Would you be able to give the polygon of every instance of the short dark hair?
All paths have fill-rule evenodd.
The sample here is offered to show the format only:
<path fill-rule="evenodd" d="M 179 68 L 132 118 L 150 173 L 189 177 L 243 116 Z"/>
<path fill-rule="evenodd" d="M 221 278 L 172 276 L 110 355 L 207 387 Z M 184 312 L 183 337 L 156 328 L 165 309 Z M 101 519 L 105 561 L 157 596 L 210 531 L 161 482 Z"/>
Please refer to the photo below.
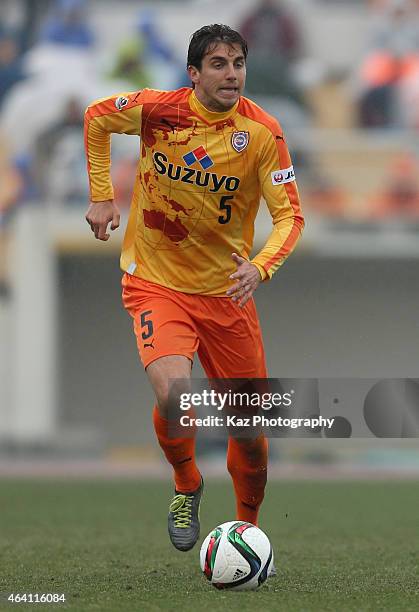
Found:
<path fill-rule="evenodd" d="M 245 59 L 247 58 L 248 50 L 247 43 L 240 33 L 226 25 L 218 24 L 210 24 L 212 25 L 203 26 L 192 35 L 189 46 L 187 60 L 187 66 L 193 66 L 199 70 L 201 69 L 203 57 L 209 52 L 209 47 L 220 42 L 223 42 L 229 45 L 240 44 Z"/>

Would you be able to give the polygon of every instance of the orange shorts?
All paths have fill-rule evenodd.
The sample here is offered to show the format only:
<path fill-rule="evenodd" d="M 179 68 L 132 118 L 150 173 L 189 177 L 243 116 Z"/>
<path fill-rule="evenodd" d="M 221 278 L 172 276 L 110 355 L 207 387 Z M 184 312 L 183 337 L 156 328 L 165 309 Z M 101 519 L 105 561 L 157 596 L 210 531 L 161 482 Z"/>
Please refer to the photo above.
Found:
<path fill-rule="evenodd" d="M 267 375 L 262 335 L 253 299 L 249 300 L 242 309 L 229 298 L 197 295 L 178 292 L 125 273 L 122 279 L 122 298 L 124 306 L 133 318 L 134 326 L 140 357 L 145 368 L 152 362 L 161 357 L 171 355 L 183 355 L 193 361 L 196 351 L 208 378 L 265 378 Z"/>

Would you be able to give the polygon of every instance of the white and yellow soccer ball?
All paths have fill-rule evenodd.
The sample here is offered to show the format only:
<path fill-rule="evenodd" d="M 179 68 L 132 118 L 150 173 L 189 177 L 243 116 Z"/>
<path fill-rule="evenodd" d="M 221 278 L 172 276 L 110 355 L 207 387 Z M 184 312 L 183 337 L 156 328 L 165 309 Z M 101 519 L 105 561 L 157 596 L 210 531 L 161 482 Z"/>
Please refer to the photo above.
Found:
<path fill-rule="evenodd" d="M 266 581 L 273 566 L 273 551 L 269 539 L 263 531 L 251 523 L 240 521 L 229 521 L 218 526 L 210 532 L 203 542 L 200 552 L 200 563 L 201 569 L 212 585 L 219 589 L 254 590 Z"/>

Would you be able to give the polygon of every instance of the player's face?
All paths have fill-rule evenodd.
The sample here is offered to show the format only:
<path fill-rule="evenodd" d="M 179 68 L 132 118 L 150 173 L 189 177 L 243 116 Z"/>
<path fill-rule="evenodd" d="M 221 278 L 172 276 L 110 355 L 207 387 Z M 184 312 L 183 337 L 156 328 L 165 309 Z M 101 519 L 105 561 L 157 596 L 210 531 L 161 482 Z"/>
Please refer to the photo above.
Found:
<path fill-rule="evenodd" d="M 218 112 L 226 111 L 233 107 L 244 89 L 246 74 L 246 65 L 241 47 L 237 44 L 231 45 L 224 43 L 218 43 L 215 47 L 210 47 L 209 51 L 203 58 L 200 71 L 194 67 L 189 67 L 189 75 L 195 86 L 195 93 L 199 100 L 208 110 Z"/>

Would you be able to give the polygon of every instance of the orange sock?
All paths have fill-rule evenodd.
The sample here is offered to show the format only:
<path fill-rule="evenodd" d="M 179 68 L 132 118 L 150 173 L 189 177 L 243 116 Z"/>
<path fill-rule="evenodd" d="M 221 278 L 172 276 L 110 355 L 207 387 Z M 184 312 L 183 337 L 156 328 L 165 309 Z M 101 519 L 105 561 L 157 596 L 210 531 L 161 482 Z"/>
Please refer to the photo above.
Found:
<path fill-rule="evenodd" d="M 195 438 L 170 438 L 168 435 L 168 429 L 169 421 L 162 417 L 159 412 L 157 406 L 154 406 L 153 417 L 154 426 L 159 443 L 168 461 L 173 466 L 176 491 L 186 493 L 194 491 L 200 486 L 201 476 L 195 461 Z"/>
<path fill-rule="evenodd" d="M 227 457 L 227 466 L 233 480 L 236 499 L 236 518 L 257 525 L 259 509 L 264 497 L 264 492 L 267 479 L 267 467 L 268 445 L 267 439 L 262 433 L 257 439 L 246 442 L 241 442 L 231 437 L 229 439 Z"/>

